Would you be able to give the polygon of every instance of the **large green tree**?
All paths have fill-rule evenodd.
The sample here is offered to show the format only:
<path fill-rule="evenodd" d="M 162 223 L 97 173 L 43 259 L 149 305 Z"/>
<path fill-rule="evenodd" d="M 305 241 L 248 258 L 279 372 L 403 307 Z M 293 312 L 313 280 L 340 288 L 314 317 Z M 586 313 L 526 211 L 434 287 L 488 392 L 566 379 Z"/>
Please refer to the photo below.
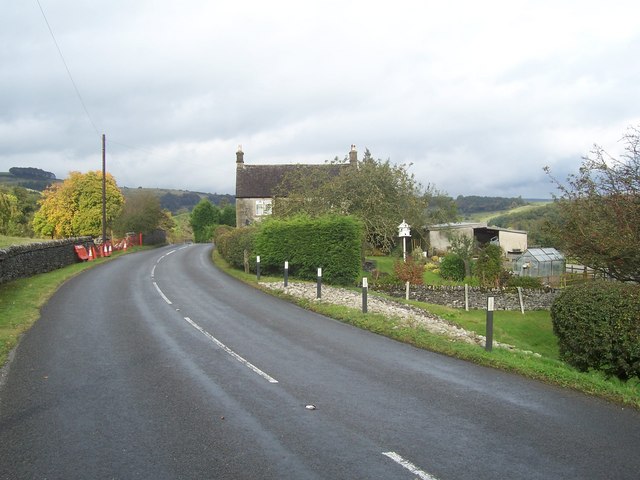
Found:
<path fill-rule="evenodd" d="M 40 208 L 34 216 L 33 225 L 35 233 L 52 238 L 61 238 L 85 235 L 98 236 L 102 234 L 102 171 L 91 171 L 85 174 L 78 172 L 71 172 L 66 180 L 62 183 L 53 185 L 44 191 L 40 204 Z M 106 212 L 107 228 L 109 228 L 114 220 L 120 213 L 124 202 L 124 198 L 113 176 L 107 173 L 105 180 L 106 188 Z"/>
<path fill-rule="evenodd" d="M 8 192 L 0 191 L 0 234 L 7 235 L 11 235 L 15 234 L 14 231 L 18 223 L 19 212 L 18 205 L 18 200 L 16 196 Z"/>
<path fill-rule="evenodd" d="M 0 234 L 7 235 L 31 237 L 33 234 L 31 223 L 34 213 L 37 209 L 40 192 L 30 191 L 23 187 L 18 186 L 12 187 L 0 187 Z"/>
<path fill-rule="evenodd" d="M 213 235 L 213 231 L 216 225 L 220 224 L 220 209 L 214 205 L 207 199 L 202 199 L 194 208 L 191 213 L 190 220 L 190 224 L 193 230 L 194 236 L 194 240 L 199 243 L 203 243 L 211 241 Z"/>
<path fill-rule="evenodd" d="M 565 182 L 555 181 L 561 194 L 555 199 L 559 212 L 559 217 L 554 227 L 554 231 L 564 252 L 581 263 L 623 281 L 640 281 L 640 190 L 640 132 L 638 128 L 630 127 L 623 138 L 625 149 L 619 159 L 613 157 L 597 144 L 591 153 L 585 157 L 578 173 L 569 175 Z"/>
<path fill-rule="evenodd" d="M 452 220 L 451 204 L 443 201 L 446 197 L 431 187 L 424 188 L 408 170 L 409 165 L 398 165 L 374 158 L 367 149 L 363 158 L 355 167 L 346 160 L 341 161 L 337 159 L 324 165 L 318 165 L 311 175 L 309 167 L 295 169 L 285 176 L 277 190 L 273 211 L 275 216 L 282 217 L 303 213 L 313 216 L 328 214 L 353 215 L 361 220 L 364 226 L 366 242 L 387 253 L 396 245 L 398 231 L 397 227 L 404 219 L 413 227 L 412 234 L 421 238 L 424 234 L 423 227 L 431 223 L 430 218 L 437 218 L 438 222 L 445 219 Z M 438 206 L 446 205 L 450 210 L 443 216 L 445 209 Z"/>

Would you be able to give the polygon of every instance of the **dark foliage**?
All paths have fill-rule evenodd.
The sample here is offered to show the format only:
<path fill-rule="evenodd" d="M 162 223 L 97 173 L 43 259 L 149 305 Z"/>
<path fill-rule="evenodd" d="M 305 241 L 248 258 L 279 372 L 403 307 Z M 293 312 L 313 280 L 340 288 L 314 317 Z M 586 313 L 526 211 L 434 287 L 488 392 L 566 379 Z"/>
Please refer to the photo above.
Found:
<path fill-rule="evenodd" d="M 191 211 L 200 201 L 204 194 L 200 194 L 193 192 L 186 192 L 179 194 L 168 192 L 160 196 L 160 200 L 161 208 L 169 210 L 174 214 L 184 211 Z M 235 202 L 235 196 L 224 194 L 205 194 L 206 198 L 214 205 L 220 206 L 229 205 L 233 205 Z"/>
<path fill-rule="evenodd" d="M 9 169 L 10 173 L 16 177 L 23 178 L 39 180 L 52 180 L 56 179 L 56 175 L 51 172 L 45 171 L 38 168 L 28 167 L 13 167 Z"/>
<path fill-rule="evenodd" d="M 448 280 L 461 281 L 465 279 L 465 264 L 463 259 L 459 254 L 451 253 L 443 257 L 439 267 L 441 277 Z"/>
<path fill-rule="evenodd" d="M 640 376 L 640 285 L 600 281 L 587 283 L 565 289 L 553 304 L 551 311 L 554 332 L 558 339 L 561 359 L 582 371 L 596 369 L 623 379 Z"/>
<path fill-rule="evenodd" d="M 538 277 L 516 276 L 510 276 L 506 282 L 506 287 L 520 287 L 528 289 L 539 289 L 543 288 L 542 280 Z"/>
<path fill-rule="evenodd" d="M 214 236 L 217 250 L 226 261 L 232 266 L 240 269 L 244 268 L 245 258 L 247 259 L 251 267 L 255 272 L 255 263 L 254 246 L 257 229 L 255 226 L 236 228 L 230 228 L 227 226 L 218 226 L 214 232 Z"/>

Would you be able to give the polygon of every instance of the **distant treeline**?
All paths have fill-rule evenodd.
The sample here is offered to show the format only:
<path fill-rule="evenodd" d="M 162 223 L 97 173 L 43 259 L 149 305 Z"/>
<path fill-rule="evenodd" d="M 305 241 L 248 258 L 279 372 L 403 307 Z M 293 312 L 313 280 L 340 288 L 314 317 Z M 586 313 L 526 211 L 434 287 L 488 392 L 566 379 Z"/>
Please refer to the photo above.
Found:
<path fill-rule="evenodd" d="M 0 172 L 0 184 L 11 187 L 17 186 L 32 190 L 43 191 L 48 187 L 57 181 L 55 174 L 37 168 L 29 167 L 11 167 L 8 172 Z"/>
<path fill-rule="evenodd" d="M 466 196 L 459 195 L 455 201 L 459 213 L 463 215 L 485 212 L 491 212 L 510 209 L 525 205 L 528 203 L 520 197 L 509 198 L 503 197 Z"/>
<path fill-rule="evenodd" d="M 45 171 L 38 168 L 28 167 L 13 167 L 9 169 L 9 173 L 10 173 L 16 177 L 37 180 L 55 180 L 56 176 L 51 172 Z"/>
<path fill-rule="evenodd" d="M 206 198 L 214 205 L 222 206 L 235 203 L 235 197 L 227 194 L 206 194 L 191 192 L 186 192 L 179 194 L 168 192 L 160 196 L 161 207 L 170 211 L 174 214 L 183 211 L 190 211 L 199 203 L 202 198 Z"/>

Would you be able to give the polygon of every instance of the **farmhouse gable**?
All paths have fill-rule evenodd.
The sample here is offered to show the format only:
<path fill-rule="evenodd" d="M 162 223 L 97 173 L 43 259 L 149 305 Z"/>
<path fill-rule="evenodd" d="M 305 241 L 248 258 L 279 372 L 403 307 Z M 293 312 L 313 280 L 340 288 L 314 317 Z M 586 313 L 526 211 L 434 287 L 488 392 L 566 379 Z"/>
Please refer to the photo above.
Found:
<path fill-rule="evenodd" d="M 357 152 L 353 144 L 349 154 L 350 164 L 282 164 L 248 165 L 244 163 L 244 153 L 240 145 L 236 154 L 236 226 L 245 226 L 261 220 L 272 213 L 273 197 L 277 194 L 285 197 L 287 192 L 282 190 L 282 181 L 289 173 L 297 169 L 304 169 L 306 174 L 316 176 L 318 169 L 329 169 L 331 175 L 338 175 L 343 168 L 351 166 L 357 167 Z"/>

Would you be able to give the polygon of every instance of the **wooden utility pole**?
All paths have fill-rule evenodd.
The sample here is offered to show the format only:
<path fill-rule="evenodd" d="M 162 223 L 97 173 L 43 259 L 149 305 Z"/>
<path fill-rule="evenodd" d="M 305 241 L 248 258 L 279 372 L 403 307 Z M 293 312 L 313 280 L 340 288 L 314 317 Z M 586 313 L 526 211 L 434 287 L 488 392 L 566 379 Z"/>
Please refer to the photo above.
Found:
<path fill-rule="evenodd" d="M 102 134 L 102 245 L 104 246 L 106 242 L 106 141 L 105 134 Z"/>

